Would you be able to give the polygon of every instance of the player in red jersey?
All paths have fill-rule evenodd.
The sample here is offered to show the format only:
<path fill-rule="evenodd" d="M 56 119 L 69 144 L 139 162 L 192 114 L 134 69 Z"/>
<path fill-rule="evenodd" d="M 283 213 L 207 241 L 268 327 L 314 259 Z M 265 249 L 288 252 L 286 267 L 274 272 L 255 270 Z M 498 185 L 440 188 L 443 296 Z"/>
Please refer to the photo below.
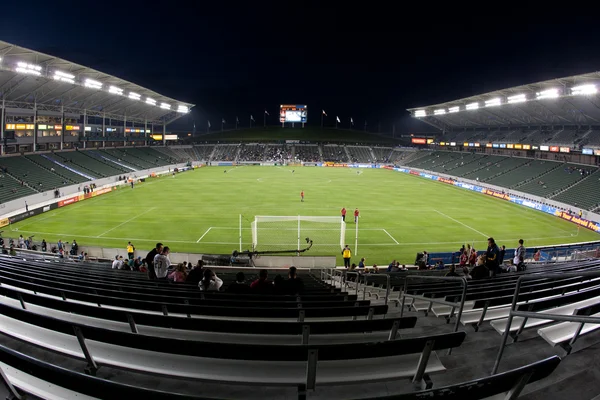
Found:
<path fill-rule="evenodd" d="M 342 220 L 345 221 L 346 211 L 345 207 L 341 209 L 341 212 Z"/>
<path fill-rule="evenodd" d="M 357 223 L 359 215 L 359 210 L 356 208 L 354 212 L 354 222 Z"/>
<path fill-rule="evenodd" d="M 300 195 L 301 197 L 301 202 L 304 202 L 304 191 L 301 191 Z"/>

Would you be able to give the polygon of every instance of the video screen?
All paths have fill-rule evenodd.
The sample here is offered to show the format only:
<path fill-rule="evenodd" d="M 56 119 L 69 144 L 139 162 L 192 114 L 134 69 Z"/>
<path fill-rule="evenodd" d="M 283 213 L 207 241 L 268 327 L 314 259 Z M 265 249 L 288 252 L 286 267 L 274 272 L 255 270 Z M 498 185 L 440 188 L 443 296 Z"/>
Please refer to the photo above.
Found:
<path fill-rule="evenodd" d="M 280 105 L 280 123 L 307 123 L 307 105 Z"/>

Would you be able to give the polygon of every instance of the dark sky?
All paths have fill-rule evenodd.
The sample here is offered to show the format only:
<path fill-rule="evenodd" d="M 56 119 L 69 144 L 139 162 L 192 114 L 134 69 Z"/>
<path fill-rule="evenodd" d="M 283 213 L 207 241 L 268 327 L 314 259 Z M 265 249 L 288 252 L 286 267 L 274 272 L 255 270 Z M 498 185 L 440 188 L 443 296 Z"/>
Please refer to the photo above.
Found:
<path fill-rule="evenodd" d="M 310 124 L 320 124 L 320 109 L 326 109 L 333 124 L 333 116 L 338 115 L 347 123 L 351 115 L 360 126 L 367 120 L 371 129 L 380 121 L 384 130 L 395 123 L 397 132 L 432 131 L 431 127 L 407 117 L 406 108 L 427 105 L 512 86 L 600 69 L 600 28 L 595 11 L 588 8 L 572 13 L 555 9 L 545 16 L 537 8 L 530 13 L 526 4 L 515 6 L 505 3 L 484 3 L 459 9 L 455 3 L 445 10 L 430 2 L 352 2 L 323 4 L 295 2 L 284 3 L 177 1 L 53 1 L 5 2 L 0 17 L 1 39 L 85 65 L 131 81 L 176 99 L 196 103 L 196 110 L 177 125 L 191 128 L 193 118 L 199 126 L 205 126 L 207 117 L 218 124 L 221 116 L 232 122 L 237 114 L 245 122 L 251 113 L 260 121 L 264 107 L 270 111 L 274 122 L 279 103 L 308 104 Z"/>

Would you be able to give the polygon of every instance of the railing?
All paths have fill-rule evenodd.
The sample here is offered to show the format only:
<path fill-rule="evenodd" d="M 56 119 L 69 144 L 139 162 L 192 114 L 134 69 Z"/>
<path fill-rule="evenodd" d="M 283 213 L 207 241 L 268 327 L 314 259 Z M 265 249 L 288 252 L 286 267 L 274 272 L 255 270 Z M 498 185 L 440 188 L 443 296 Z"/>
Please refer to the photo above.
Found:
<path fill-rule="evenodd" d="M 522 283 L 530 280 L 539 279 L 539 276 L 525 276 L 520 276 L 517 281 L 508 318 L 506 327 L 502 337 L 500 347 L 491 374 L 492 375 L 497 373 L 510 332 L 514 317 L 521 317 L 525 318 L 519 330 L 523 329 L 528 318 L 532 318 L 556 321 L 588 323 L 600 324 L 600 317 L 585 316 L 577 315 L 566 315 L 550 314 L 526 311 L 518 311 L 517 308 L 518 299 Z M 600 272 L 597 271 L 593 272 L 556 273 L 544 275 L 544 279 L 561 279 L 575 277 L 590 278 L 596 278 L 600 277 Z"/>
<path fill-rule="evenodd" d="M 404 289 L 402 295 L 401 310 L 400 317 L 403 316 L 406 298 L 409 297 L 412 299 L 418 299 L 426 301 L 430 303 L 428 310 L 429 311 L 434 303 L 446 305 L 452 307 L 451 313 L 447 319 L 448 322 L 452 318 L 457 307 L 458 307 L 458 312 L 454 328 L 454 332 L 458 332 L 458 330 L 464 307 L 468 283 L 467 279 L 464 277 L 445 277 L 413 275 L 407 275 L 404 279 Z M 411 295 L 407 294 L 408 288 L 408 284 L 411 279 L 439 280 L 453 282 L 461 282 L 462 290 L 461 298 L 459 302 L 449 302 L 445 300 L 416 295 Z M 451 354 L 452 349 L 448 349 L 448 354 Z"/>

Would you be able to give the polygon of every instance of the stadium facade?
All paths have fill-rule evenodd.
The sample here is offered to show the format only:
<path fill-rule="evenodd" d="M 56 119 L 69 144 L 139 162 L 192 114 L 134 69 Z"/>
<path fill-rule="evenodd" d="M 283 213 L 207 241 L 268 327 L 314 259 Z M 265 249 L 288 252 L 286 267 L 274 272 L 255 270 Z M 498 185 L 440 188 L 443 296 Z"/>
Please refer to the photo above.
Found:
<path fill-rule="evenodd" d="M 1 148 L 2 154 L 67 149 L 78 147 L 97 147 L 146 145 L 153 134 L 155 139 L 167 140 L 166 126 L 187 113 L 194 105 L 167 97 L 135 84 L 99 71 L 78 64 L 2 41 L 0 41 Z"/>

